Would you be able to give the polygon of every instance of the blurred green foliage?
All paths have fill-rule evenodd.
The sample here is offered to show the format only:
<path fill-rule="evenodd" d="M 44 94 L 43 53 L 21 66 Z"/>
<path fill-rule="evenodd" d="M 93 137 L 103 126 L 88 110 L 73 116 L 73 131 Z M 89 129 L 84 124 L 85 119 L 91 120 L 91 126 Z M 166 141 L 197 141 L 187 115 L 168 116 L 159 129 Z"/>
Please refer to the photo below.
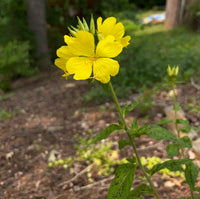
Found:
<path fill-rule="evenodd" d="M 190 15 L 190 26 L 195 30 L 200 31 L 200 1 L 198 0 L 194 0 L 190 6 L 188 7 L 188 11 Z"/>
<path fill-rule="evenodd" d="M 19 0 L 0 0 L 0 30 L 1 28 L 0 35 L 0 87 L 3 91 L 7 91 L 11 89 L 10 85 L 9 80 L 21 76 L 27 76 L 33 74 L 36 68 L 31 67 L 31 62 L 32 60 L 30 54 L 31 49 L 33 49 L 33 42 L 31 43 L 32 39 L 31 35 L 28 29 L 27 22 L 27 18 L 25 1 Z"/>

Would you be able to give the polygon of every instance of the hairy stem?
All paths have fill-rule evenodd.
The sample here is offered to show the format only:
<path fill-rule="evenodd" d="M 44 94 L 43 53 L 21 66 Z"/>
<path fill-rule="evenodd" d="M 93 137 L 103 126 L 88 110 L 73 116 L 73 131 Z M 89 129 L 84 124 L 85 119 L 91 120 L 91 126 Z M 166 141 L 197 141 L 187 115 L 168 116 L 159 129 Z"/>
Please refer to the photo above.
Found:
<path fill-rule="evenodd" d="M 124 126 L 124 130 L 125 130 L 127 134 L 132 147 L 136 157 L 137 161 L 138 164 L 144 175 L 146 179 L 149 183 L 157 199 L 161 199 L 160 198 L 154 186 L 152 181 L 151 181 L 150 177 L 146 172 L 142 164 L 138 153 L 132 137 L 130 133 L 127 132 L 128 128 L 128 126 L 125 120 L 125 118 L 124 118 L 120 107 L 119 104 L 117 97 L 112 86 L 111 82 L 109 82 L 109 86 L 112 94 L 113 96 L 114 101 L 116 105 L 121 118 L 122 122 Z"/>

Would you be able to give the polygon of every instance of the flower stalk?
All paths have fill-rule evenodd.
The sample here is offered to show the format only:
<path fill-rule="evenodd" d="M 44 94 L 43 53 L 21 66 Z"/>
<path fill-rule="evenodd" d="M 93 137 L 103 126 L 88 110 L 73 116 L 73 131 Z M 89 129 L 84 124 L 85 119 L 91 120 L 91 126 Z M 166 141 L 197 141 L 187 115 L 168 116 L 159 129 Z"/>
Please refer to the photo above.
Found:
<path fill-rule="evenodd" d="M 150 177 L 146 172 L 142 164 L 138 153 L 136 147 L 134 143 L 134 141 L 131 135 L 127 130 L 128 130 L 128 126 L 126 122 L 124 117 L 123 116 L 120 105 L 119 104 L 117 97 L 113 88 L 111 82 L 109 82 L 109 85 L 113 98 L 118 110 L 120 116 L 123 124 L 124 125 L 124 129 L 126 132 L 132 147 L 136 157 L 137 163 L 142 171 L 146 179 L 150 185 L 157 199 L 161 199 L 160 198 L 154 186 L 152 181 L 151 181 Z"/>

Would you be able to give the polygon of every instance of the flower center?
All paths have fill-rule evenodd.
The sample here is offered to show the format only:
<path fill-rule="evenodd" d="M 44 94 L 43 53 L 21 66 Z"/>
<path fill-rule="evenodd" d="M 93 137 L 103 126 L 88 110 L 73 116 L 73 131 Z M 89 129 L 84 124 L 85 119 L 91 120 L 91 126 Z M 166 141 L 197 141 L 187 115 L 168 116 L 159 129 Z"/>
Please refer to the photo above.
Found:
<path fill-rule="evenodd" d="M 96 61 L 98 58 L 95 53 L 94 56 L 93 55 L 90 59 L 93 61 Z"/>

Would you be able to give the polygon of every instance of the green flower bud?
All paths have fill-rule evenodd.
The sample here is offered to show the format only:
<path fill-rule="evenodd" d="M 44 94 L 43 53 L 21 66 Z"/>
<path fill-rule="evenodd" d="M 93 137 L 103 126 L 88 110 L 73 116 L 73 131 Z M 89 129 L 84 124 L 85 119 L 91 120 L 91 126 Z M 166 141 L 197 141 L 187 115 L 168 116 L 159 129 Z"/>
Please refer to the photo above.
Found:
<path fill-rule="evenodd" d="M 79 30 L 88 31 L 89 31 L 89 28 L 85 19 L 83 17 L 83 22 L 81 21 L 79 17 L 77 17 L 79 26 Z"/>
<path fill-rule="evenodd" d="M 175 81 L 179 71 L 179 66 L 176 66 L 175 68 L 175 65 L 172 69 L 170 66 L 171 65 L 168 65 L 167 72 L 170 79 L 170 80 Z"/>
<path fill-rule="evenodd" d="M 71 35 L 74 37 L 76 36 L 76 31 L 72 30 L 69 26 L 68 29 Z"/>
<path fill-rule="evenodd" d="M 93 15 L 91 15 L 90 26 L 90 31 L 94 36 L 95 34 L 95 24 L 94 20 Z"/>
<path fill-rule="evenodd" d="M 83 18 L 83 22 L 84 28 L 85 31 L 89 31 L 89 28 L 87 23 L 85 19 L 86 18 Z"/>

